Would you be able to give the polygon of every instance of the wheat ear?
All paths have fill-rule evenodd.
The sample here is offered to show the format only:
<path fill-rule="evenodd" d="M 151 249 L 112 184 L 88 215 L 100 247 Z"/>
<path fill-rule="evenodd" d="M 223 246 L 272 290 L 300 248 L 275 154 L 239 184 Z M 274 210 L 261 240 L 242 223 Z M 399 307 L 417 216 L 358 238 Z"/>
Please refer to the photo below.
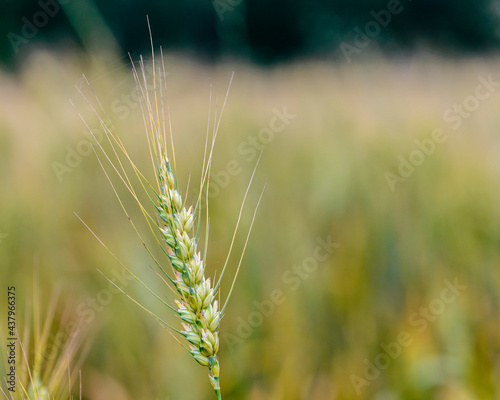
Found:
<path fill-rule="evenodd" d="M 180 296 L 180 300 L 175 300 L 177 312 L 184 323 L 182 334 L 191 345 L 190 352 L 198 363 L 209 368 L 209 377 L 218 399 L 221 398 L 219 379 L 219 362 L 217 356 L 219 345 L 219 327 L 222 313 L 218 310 L 218 302 L 215 298 L 215 292 L 210 279 L 205 278 L 204 263 L 198 251 L 196 238 L 190 235 L 193 229 L 194 221 L 193 207 L 186 209 L 183 205 L 182 197 L 177 189 L 174 175 L 167 157 L 163 156 L 158 169 L 158 177 L 161 188 L 161 194 L 159 198 L 158 213 L 165 226 L 161 230 L 167 245 L 167 253 L 174 271 L 173 283 Z"/>
<path fill-rule="evenodd" d="M 217 398 L 221 399 L 219 359 L 217 355 L 219 348 L 219 326 L 238 274 L 262 193 L 257 204 L 228 296 L 221 307 L 216 299 L 220 291 L 220 283 L 228 264 L 245 203 L 256 169 L 256 165 L 243 200 L 227 257 L 217 282 L 205 278 L 205 263 L 198 250 L 197 243 L 202 211 L 202 196 L 206 197 L 205 211 L 207 232 L 205 240 L 208 241 L 208 190 L 213 150 L 234 73 L 231 77 L 220 114 L 216 110 L 210 147 L 208 146 L 211 110 L 210 106 L 199 194 L 194 206 L 186 207 L 177 183 L 174 147 L 168 100 L 165 67 L 161 48 L 161 69 L 157 80 L 154 51 L 152 42 L 153 96 L 149 94 L 143 59 L 141 55 L 139 71 L 131 57 L 131 63 L 143 117 L 150 155 L 155 174 L 155 182 L 149 182 L 133 161 L 112 124 L 108 126 L 104 121 L 110 121 L 101 103 L 84 76 L 81 81 L 91 90 L 91 97 L 87 98 L 78 85 L 77 90 L 99 121 L 112 151 L 106 151 L 96 138 L 76 106 L 77 112 L 96 142 L 95 154 L 126 216 L 158 269 L 157 274 L 177 296 L 175 304 L 171 304 L 153 291 L 123 263 L 111 251 L 83 220 L 84 224 L 95 237 L 126 270 L 158 300 L 175 312 L 182 322 L 183 330 L 176 329 L 109 280 L 112 284 L 135 303 L 152 316 L 178 340 L 174 332 L 183 336 L 190 344 L 188 350 L 198 363 L 209 368 L 209 377 Z M 147 222 L 157 245 L 168 258 L 173 270 L 173 275 L 166 272 L 161 261 L 155 257 L 139 231 L 116 189 L 103 163 L 105 159 L 137 203 Z M 147 197 L 155 206 L 156 215 L 152 215 L 141 202 L 119 155 L 123 155 L 130 165 Z M 167 124 L 170 135 L 170 147 L 167 143 Z M 167 155 L 167 149 L 171 151 L 172 165 Z M 193 229 L 196 217 L 198 217 L 197 228 Z M 213 91 L 210 86 L 210 105 Z M 95 100 L 97 108 L 91 103 Z"/>

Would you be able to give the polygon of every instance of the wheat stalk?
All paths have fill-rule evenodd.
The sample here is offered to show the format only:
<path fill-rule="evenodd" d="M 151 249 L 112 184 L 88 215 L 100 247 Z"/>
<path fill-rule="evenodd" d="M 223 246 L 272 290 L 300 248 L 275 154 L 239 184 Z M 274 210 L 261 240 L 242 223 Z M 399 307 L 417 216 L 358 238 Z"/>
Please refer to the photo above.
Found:
<path fill-rule="evenodd" d="M 189 348 L 183 345 L 199 364 L 209 368 L 209 377 L 217 398 L 221 399 L 219 359 L 217 355 L 219 348 L 219 328 L 224 311 L 233 290 L 263 191 L 257 203 L 230 290 L 221 308 L 218 300 L 220 284 L 229 260 L 247 196 L 257 167 L 257 163 L 244 196 L 227 257 L 217 282 L 205 277 L 205 261 L 208 238 L 208 190 L 213 151 L 217 134 L 233 77 L 231 78 L 220 114 L 214 118 L 211 145 L 208 147 L 211 112 L 210 106 L 199 194 L 195 204 L 187 207 L 178 186 L 175 165 L 175 155 L 166 84 L 164 58 L 161 50 L 162 67 L 157 79 L 153 44 L 151 38 L 154 89 L 152 99 L 148 91 L 144 63 L 141 55 L 139 71 L 131 57 L 132 70 L 139 95 L 150 156 L 155 174 L 155 183 L 150 182 L 135 164 L 113 126 L 105 122 L 110 120 L 94 92 L 92 91 L 92 101 L 82 91 L 81 87 L 77 86 L 78 91 L 98 119 L 111 147 L 111 151 L 104 150 L 76 106 L 76 110 L 97 144 L 96 156 L 125 214 L 142 243 L 158 268 L 157 274 L 176 295 L 173 305 L 152 290 L 121 261 L 111 251 L 83 220 L 86 227 L 126 270 L 157 299 L 170 309 L 180 318 L 183 329 L 179 330 L 166 322 L 159 316 L 141 304 L 108 279 L 114 285 L 124 294 L 168 329 L 173 336 L 176 332 L 188 341 Z M 157 259 L 137 228 L 104 165 L 105 160 L 134 199 L 145 217 L 155 241 L 171 263 L 173 275 L 166 272 L 162 261 Z M 151 213 L 141 201 L 122 160 L 123 156 L 130 165 L 143 190 L 155 208 L 155 213 Z M 198 250 L 198 235 L 202 213 L 201 200 L 204 192 L 206 197 L 205 211 L 207 228 L 204 258 Z M 89 82 L 84 76 L 82 81 L 92 90 Z M 170 138 L 168 147 L 167 124 Z M 168 148 L 172 155 L 170 162 Z M 97 106 L 92 105 L 93 101 L 97 101 Z M 212 98 L 210 85 L 210 105 Z"/>
<path fill-rule="evenodd" d="M 40 301 L 38 287 L 36 280 L 33 291 L 33 305 L 27 308 L 24 328 L 21 335 L 17 332 L 21 360 L 16 375 L 17 388 L 15 392 L 4 390 L 0 385 L 0 391 L 7 400 L 65 400 L 72 398 L 70 393 L 77 376 L 80 376 L 80 400 L 81 398 L 81 374 L 79 370 L 89 349 L 90 341 L 87 336 L 88 331 L 82 323 L 76 323 L 70 315 L 72 311 L 68 305 L 60 317 L 56 317 L 56 311 L 59 307 L 59 291 L 55 292 L 49 301 L 49 307 L 45 310 L 40 310 Z M 68 326 L 72 326 L 71 331 Z"/>

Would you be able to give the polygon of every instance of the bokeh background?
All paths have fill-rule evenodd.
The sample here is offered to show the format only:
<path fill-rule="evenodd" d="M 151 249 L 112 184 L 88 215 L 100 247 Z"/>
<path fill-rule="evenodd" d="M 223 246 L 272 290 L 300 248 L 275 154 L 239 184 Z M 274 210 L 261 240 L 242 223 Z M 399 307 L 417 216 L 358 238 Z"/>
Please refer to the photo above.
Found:
<path fill-rule="evenodd" d="M 154 319 L 112 288 L 100 272 L 119 283 L 126 292 L 174 323 L 175 318 L 138 284 L 123 277 L 121 267 L 78 219 L 75 212 L 126 265 L 164 296 L 168 291 L 151 269 L 151 261 L 123 213 L 90 145 L 107 143 L 79 90 L 95 100 L 87 81 L 138 164 L 151 176 L 144 127 L 132 70 L 143 53 L 147 78 L 152 82 L 150 37 L 145 16 L 149 15 L 156 50 L 163 49 L 180 187 L 199 179 L 209 110 L 220 113 L 233 71 L 234 75 L 221 124 L 213 158 L 208 272 L 219 274 L 230 244 L 242 200 L 260 151 L 264 151 L 250 191 L 221 297 L 228 291 L 262 187 L 267 184 L 233 295 L 221 327 L 222 396 L 227 399 L 288 399 L 463 400 L 500 398 L 500 252 L 500 194 L 499 9 L 496 1 L 290 1 L 223 0 L 211 2 L 4 1 L 0 18 L 0 279 L 3 287 L 16 285 L 19 331 L 29 326 L 34 301 L 41 310 L 40 320 L 51 321 L 50 335 L 67 331 L 68 321 L 82 318 L 88 346 L 85 361 L 69 360 L 82 371 L 83 399 L 209 399 L 213 397 L 206 373 Z M 50 339 L 44 351 L 58 353 L 69 338 Z M 141 213 L 128 198 L 131 216 L 144 232 Z M 5 338 L 7 301 L 0 305 L 0 324 Z M 59 304 L 51 314 L 51 298 L 60 291 Z M 81 113 L 97 137 L 90 136 L 77 112 Z M 118 191 L 126 197 L 126 192 L 108 167 Z"/>

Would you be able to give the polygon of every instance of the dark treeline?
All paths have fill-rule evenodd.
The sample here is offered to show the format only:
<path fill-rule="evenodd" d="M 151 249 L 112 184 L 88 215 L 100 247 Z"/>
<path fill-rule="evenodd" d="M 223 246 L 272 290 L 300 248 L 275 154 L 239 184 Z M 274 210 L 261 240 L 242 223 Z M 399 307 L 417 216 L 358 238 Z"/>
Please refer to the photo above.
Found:
<path fill-rule="evenodd" d="M 4 62 L 11 62 L 17 53 L 24 51 L 36 43 L 64 45 L 75 43 L 81 46 L 106 45 L 106 37 L 112 37 L 122 51 L 142 51 L 150 46 L 145 16 L 149 15 L 156 43 L 160 43 L 166 47 L 193 51 L 209 59 L 215 59 L 228 54 L 263 62 L 281 61 L 300 56 L 316 55 L 349 59 L 354 57 L 367 47 L 390 53 L 413 50 L 422 47 L 453 54 L 489 51 L 499 46 L 499 11 L 494 0 L 311 0 L 307 1 L 287 0 L 184 0 L 180 1 L 82 0 L 8 0 L 3 2 L 0 23 L 2 38 L 0 46 L 0 59 Z"/>

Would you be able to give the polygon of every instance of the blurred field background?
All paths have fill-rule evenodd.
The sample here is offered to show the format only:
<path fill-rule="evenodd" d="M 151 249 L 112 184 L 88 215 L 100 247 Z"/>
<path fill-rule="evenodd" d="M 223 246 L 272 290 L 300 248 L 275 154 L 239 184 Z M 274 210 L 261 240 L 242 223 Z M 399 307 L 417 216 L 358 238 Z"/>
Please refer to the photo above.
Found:
<path fill-rule="evenodd" d="M 213 87 L 212 106 L 220 111 L 231 75 L 235 74 L 220 127 L 213 160 L 208 273 L 219 273 L 228 250 L 240 206 L 260 149 L 264 149 L 235 243 L 236 254 L 242 249 L 253 211 L 263 186 L 267 182 L 236 288 L 221 327 L 221 364 L 223 399 L 294 399 L 457 400 L 500 398 L 499 268 L 500 262 L 500 139 L 498 135 L 500 95 L 496 88 L 457 124 L 442 115 L 471 96 L 486 78 L 500 83 L 499 62 L 495 56 L 471 53 L 450 59 L 427 50 L 390 58 L 372 55 L 353 62 L 305 59 L 262 65 L 243 59 L 201 60 L 190 53 L 166 50 L 165 61 L 179 177 L 182 189 L 200 177 L 211 83 Z M 122 294 L 114 294 L 98 269 L 111 278 L 122 277 L 122 268 L 74 215 L 78 214 L 120 259 L 162 294 L 168 292 L 149 267 L 152 263 L 120 207 L 90 145 L 91 140 L 69 99 L 73 100 L 92 128 L 100 127 L 76 89 L 83 88 L 82 73 L 87 77 L 110 119 L 140 165 L 151 176 L 143 123 L 128 57 L 119 52 L 70 47 L 33 46 L 0 71 L 0 280 L 4 286 L 15 285 L 18 292 L 18 325 L 21 330 L 33 296 L 33 277 L 37 269 L 41 309 L 48 309 L 53 292 L 61 291 L 60 308 L 55 312 L 55 330 L 62 327 L 64 305 L 72 318 L 84 318 L 90 348 L 81 369 L 84 399 L 212 399 L 206 368 L 201 368 L 163 328 Z M 419 148 L 415 141 L 427 142 L 436 128 L 446 135 L 408 176 L 391 189 L 386 172 L 397 174 L 402 161 Z M 121 285 L 128 293 L 173 322 L 173 316 L 136 283 L 122 278 Z M 330 255 L 314 262 L 320 240 L 338 243 Z M 235 255 L 221 293 L 226 294 L 239 257 Z M 279 303 L 263 311 L 277 289 L 282 292 Z M 282 129 L 274 129 L 277 115 L 290 114 Z M 128 198 L 132 217 L 141 222 L 141 213 Z M 1 328 L 5 329 L 5 308 L 0 304 Z M 151 65 L 151 53 L 143 52 L 147 66 Z M 448 287 L 459 282 L 454 297 Z"/>

